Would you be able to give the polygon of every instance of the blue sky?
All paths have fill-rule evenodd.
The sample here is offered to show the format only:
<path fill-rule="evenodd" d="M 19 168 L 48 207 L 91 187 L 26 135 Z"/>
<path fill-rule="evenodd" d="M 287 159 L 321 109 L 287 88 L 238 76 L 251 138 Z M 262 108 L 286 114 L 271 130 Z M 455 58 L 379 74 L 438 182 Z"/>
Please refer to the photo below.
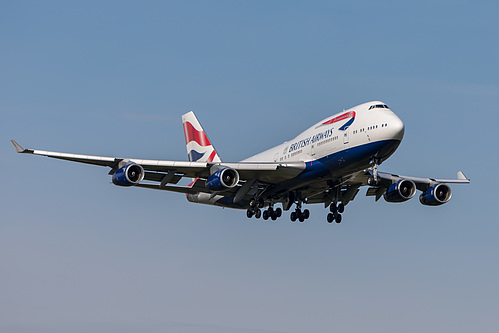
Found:
<path fill-rule="evenodd" d="M 489 1 L 305 1 L 181 1 L 136 3 L 127 1 L 45 2 L 16 1 L 0 3 L 0 143 L 3 171 L 1 191 L 0 256 L 0 332 L 239 332 L 446 332 L 497 332 L 499 308 L 498 226 L 496 209 L 498 181 L 493 171 L 499 162 L 497 144 L 499 83 L 497 2 Z M 406 124 L 405 140 L 391 159 L 382 164 L 381 170 L 416 176 L 453 177 L 459 169 L 473 180 L 470 186 L 454 186 L 452 201 L 438 208 L 421 206 L 416 198 L 404 204 L 376 203 L 362 193 L 347 207 L 342 225 L 328 225 L 323 206 L 312 206 L 308 223 L 291 223 L 286 216 L 276 223 L 246 219 L 244 212 L 188 203 L 182 195 L 113 186 L 105 168 L 15 154 L 9 140 L 14 138 L 25 147 L 99 155 L 183 160 L 187 159 L 180 116 L 193 109 L 224 160 L 237 161 L 287 140 L 320 119 L 369 100 L 384 100 Z"/>

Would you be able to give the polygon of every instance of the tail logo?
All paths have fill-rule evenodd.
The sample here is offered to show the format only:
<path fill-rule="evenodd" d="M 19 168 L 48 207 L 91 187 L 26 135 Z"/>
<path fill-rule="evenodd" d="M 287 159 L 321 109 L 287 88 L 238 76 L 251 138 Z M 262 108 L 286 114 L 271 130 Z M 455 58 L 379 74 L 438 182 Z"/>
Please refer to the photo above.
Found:
<path fill-rule="evenodd" d="M 211 146 L 211 144 L 204 131 L 203 130 L 199 131 L 189 122 L 185 121 L 183 125 L 184 127 L 184 131 L 185 135 L 186 143 L 187 144 L 194 141 L 195 142 L 200 146 L 204 147 Z"/>
<path fill-rule="evenodd" d="M 221 161 L 213 146 L 207 136 L 201 125 L 192 111 L 182 116 L 186 144 L 189 161 L 194 162 L 219 162 Z"/>

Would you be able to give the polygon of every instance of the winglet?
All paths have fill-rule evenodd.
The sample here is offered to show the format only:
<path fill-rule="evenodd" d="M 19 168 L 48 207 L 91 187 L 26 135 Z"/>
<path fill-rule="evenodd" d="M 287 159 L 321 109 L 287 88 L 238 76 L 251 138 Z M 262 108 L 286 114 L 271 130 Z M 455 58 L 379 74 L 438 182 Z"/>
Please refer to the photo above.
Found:
<path fill-rule="evenodd" d="M 462 171 L 458 171 L 457 175 L 457 179 L 460 180 L 469 180 L 464 174 Z"/>
<path fill-rule="evenodd" d="M 11 140 L 11 142 L 18 154 L 19 153 L 31 153 L 34 151 L 26 149 L 25 149 L 20 146 L 15 140 Z"/>

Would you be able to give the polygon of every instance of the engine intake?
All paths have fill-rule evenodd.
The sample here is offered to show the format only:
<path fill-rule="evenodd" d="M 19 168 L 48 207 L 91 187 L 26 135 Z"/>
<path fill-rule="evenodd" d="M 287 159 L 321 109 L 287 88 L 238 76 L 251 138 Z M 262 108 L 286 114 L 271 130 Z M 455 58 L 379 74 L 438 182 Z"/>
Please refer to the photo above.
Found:
<path fill-rule="evenodd" d="M 144 170 L 142 166 L 137 164 L 131 163 L 119 169 L 114 173 L 112 177 L 112 181 L 115 185 L 120 186 L 132 186 L 137 184 L 144 179 Z"/>
<path fill-rule="evenodd" d="M 384 196 L 385 201 L 390 202 L 404 202 L 410 199 L 415 195 L 416 191 L 416 185 L 412 180 L 404 179 L 392 184 L 387 190 Z"/>
<path fill-rule="evenodd" d="M 239 181 L 239 176 L 238 172 L 234 169 L 230 168 L 223 168 L 213 173 L 208 179 L 206 183 L 207 188 L 212 191 L 220 191 L 232 188 L 236 186 Z"/>
<path fill-rule="evenodd" d="M 429 188 L 423 193 L 419 197 L 421 204 L 429 206 L 438 206 L 443 204 L 449 201 L 452 195 L 451 190 L 449 186 L 445 184 L 438 184 Z"/>

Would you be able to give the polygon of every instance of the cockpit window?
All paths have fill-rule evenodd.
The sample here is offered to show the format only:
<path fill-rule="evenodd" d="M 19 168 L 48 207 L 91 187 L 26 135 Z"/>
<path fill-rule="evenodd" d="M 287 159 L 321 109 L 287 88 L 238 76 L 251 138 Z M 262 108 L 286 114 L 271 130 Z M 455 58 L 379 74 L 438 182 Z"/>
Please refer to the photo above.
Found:
<path fill-rule="evenodd" d="M 389 109 L 389 107 L 385 104 L 378 104 L 376 105 L 371 105 L 369 108 L 369 110 L 376 108 L 385 108 Z"/>

